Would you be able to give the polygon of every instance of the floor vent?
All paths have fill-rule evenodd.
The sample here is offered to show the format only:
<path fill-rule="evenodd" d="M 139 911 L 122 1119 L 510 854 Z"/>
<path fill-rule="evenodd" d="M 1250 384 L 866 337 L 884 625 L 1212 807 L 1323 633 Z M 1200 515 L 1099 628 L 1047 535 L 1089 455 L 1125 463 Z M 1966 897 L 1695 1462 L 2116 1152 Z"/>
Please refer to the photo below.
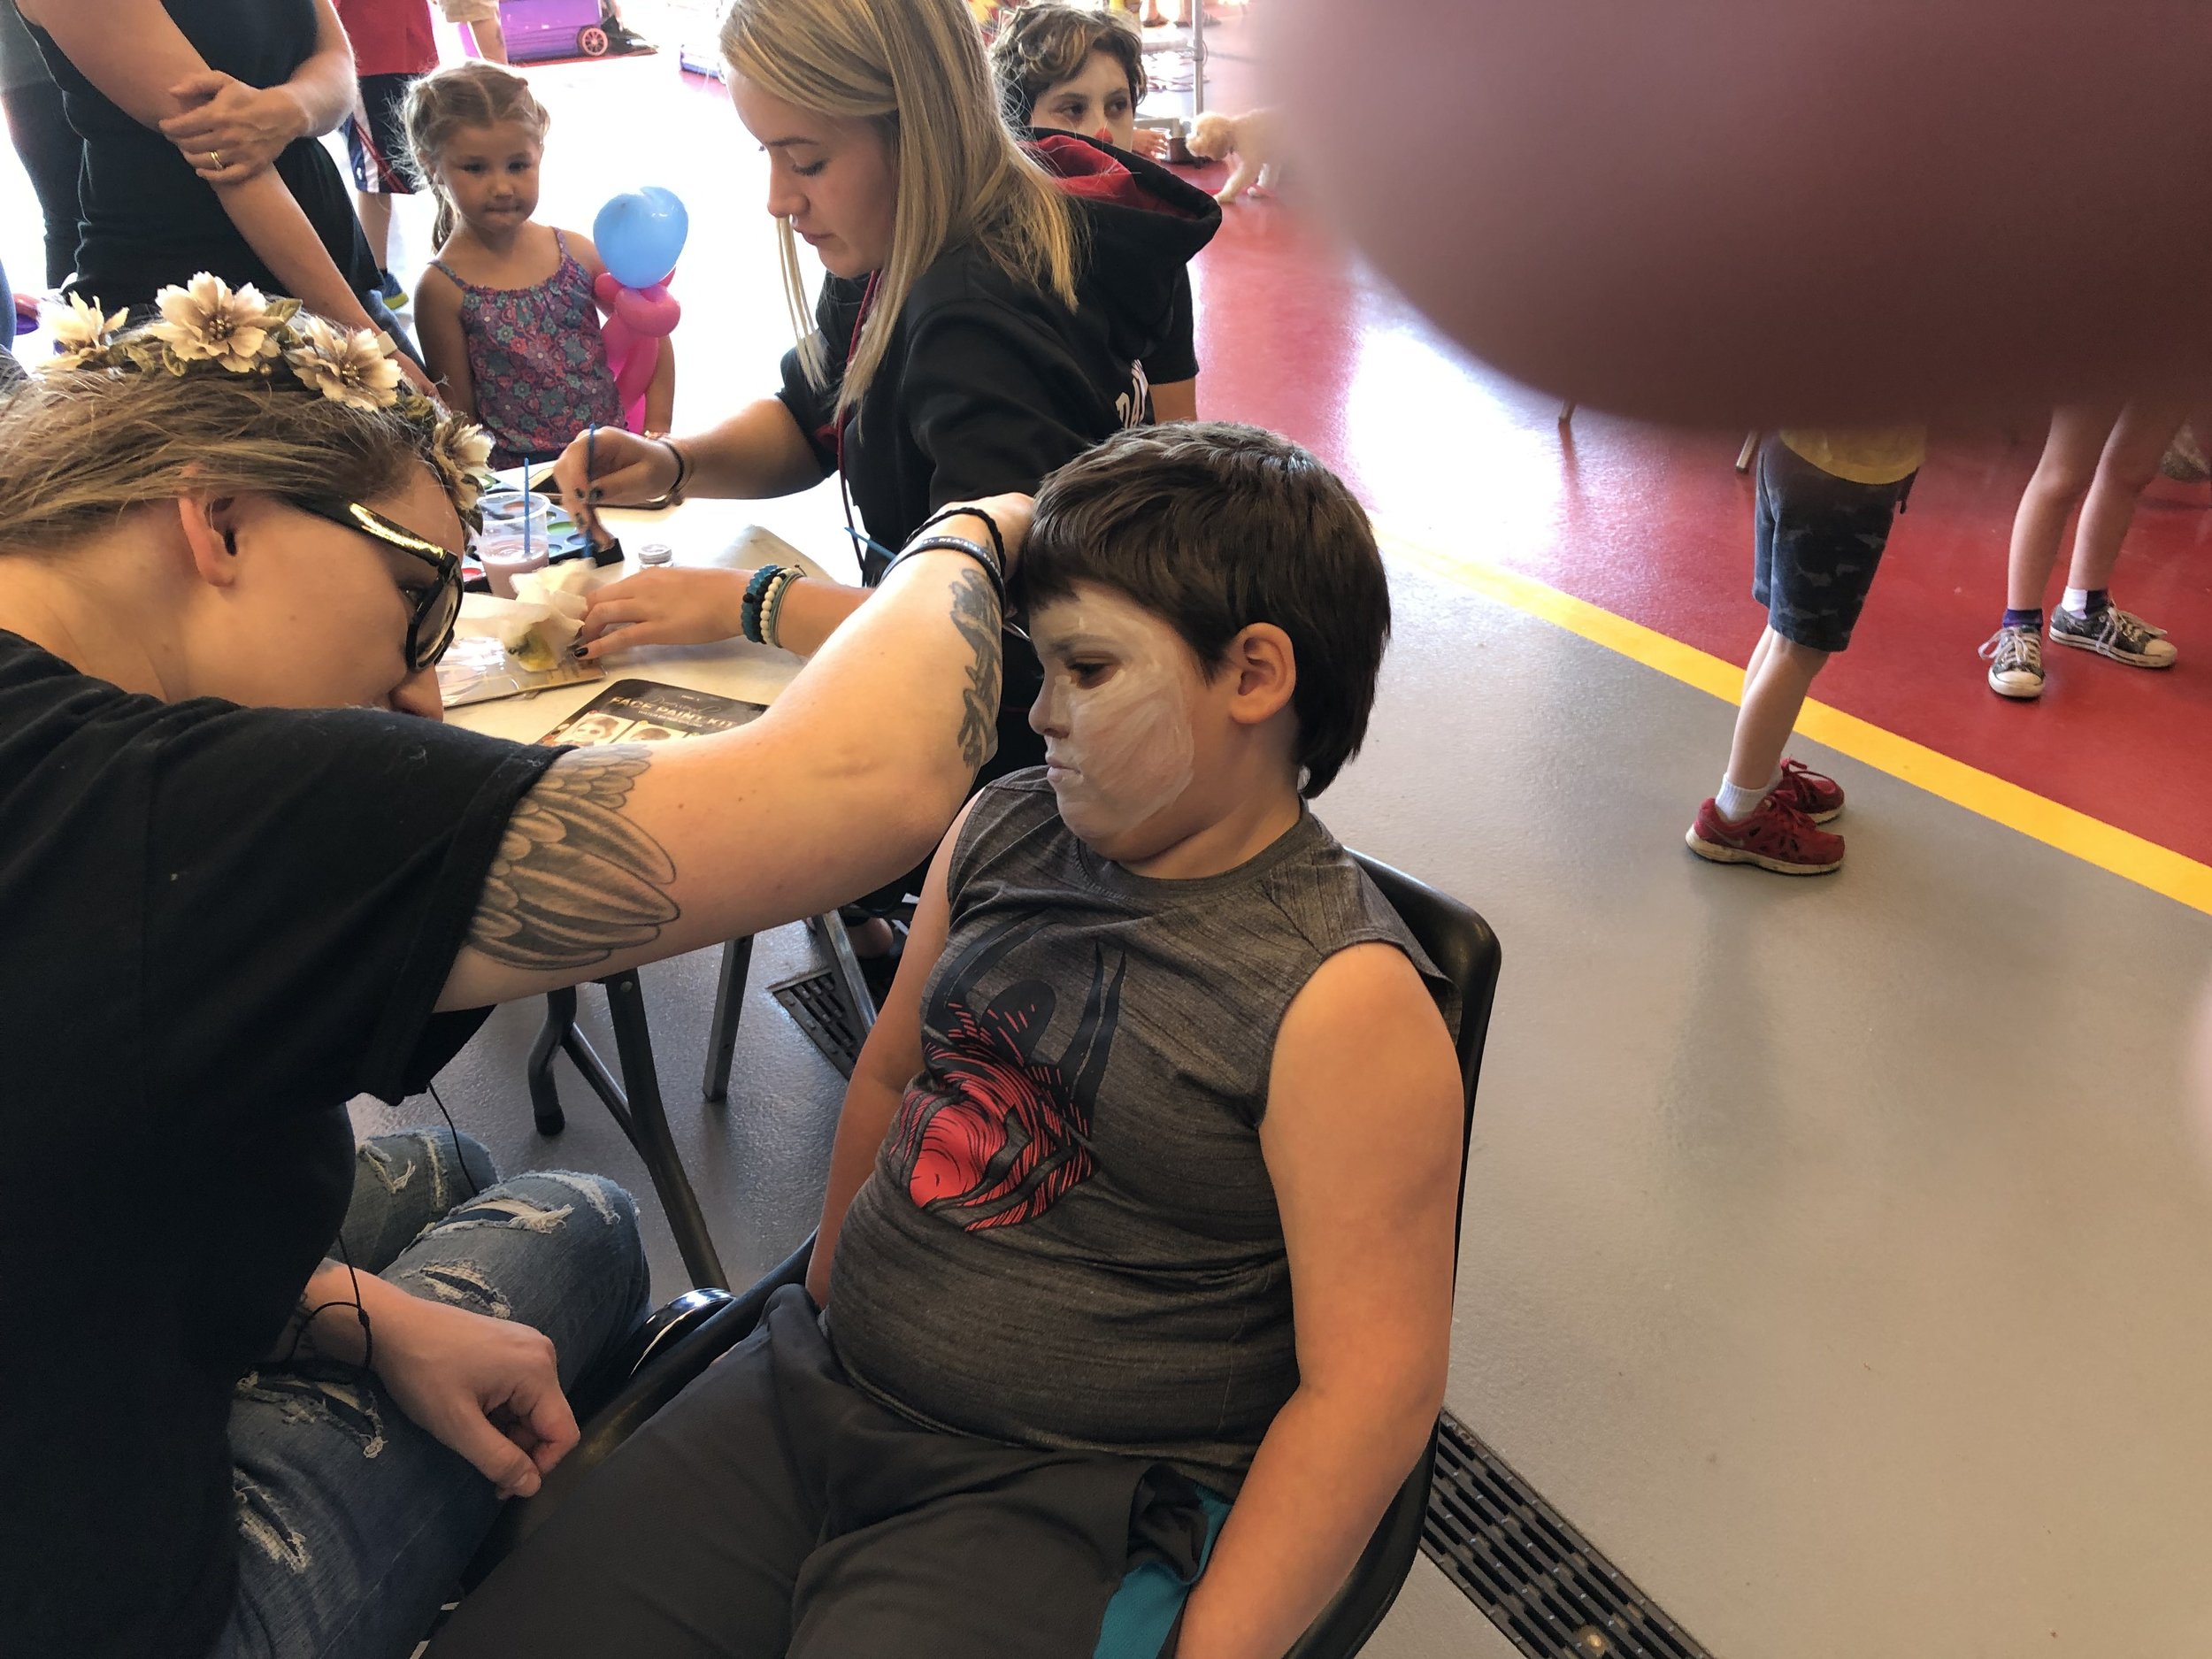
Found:
<path fill-rule="evenodd" d="M 770 987 L 771 993 L 841 1075 L 850 1078 L 863 1043 L 863 1033 L 856 1032 L 830 971 L 825 970 L 781 981 Z"/>
<path fill-rule="evenodd" d="M 1522 1652 L 1536 1659 L 1710 1659 L 1709 1655 L 1502 1460 L 1448 1411 L 1440 1425 L 1433 1483 L 1421 1540 L 1423 1550 Z"/>

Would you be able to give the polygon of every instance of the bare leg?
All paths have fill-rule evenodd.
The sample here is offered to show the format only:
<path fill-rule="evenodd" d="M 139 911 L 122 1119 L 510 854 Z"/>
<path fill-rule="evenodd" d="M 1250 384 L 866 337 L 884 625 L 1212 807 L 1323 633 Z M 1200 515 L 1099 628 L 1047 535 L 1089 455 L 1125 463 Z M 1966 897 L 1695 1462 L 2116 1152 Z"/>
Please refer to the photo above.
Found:
<path fill-rule="evenodd" d="M 1801 646 L 1778 634 L 1770 626 L 1763 633 L 1747 676 L 1745 696 L 1735 728 L 1727 772 L 1728 781 L 1742 789 L 1760 790 L 1773 780 L 1812 683 L 1828 659 L 1829 653 Z"/>
<path fill-rule="evenodd" d="M 1770 626 L 1763 628 L 1747 664 L 1744 681 L 1744 696 L 1747 699 L 1773 641 L 1778 637 Z"/>
<path fill-rule="evenodd" d="M 371 250 L 380 270 L 388 269 L 388 244 L 393 198 L 387 193 L 356 192 L 356 198 L 358 215 Z"/>
<path fill-rule="evenodd" d="M 2055 411 L 2044 451 L 2016 514 L 2008 559 L 2006 606 L 2015 610 L 2041 610 L 2067 520 L 2089 491 L 2101 452 L 2121 411 L 2108 407 L 2069 406 Z"/>
<path fill-rule="evenodd" d="M 2081 511 L 2073 549 L 2069 586 L 2086 590 L 2107 589 L 2139 495 L 2157 472 L 2161 459 L 2185 417 L 2186 405 L 2177 401 L 2137 401 L 2124 408 L 2107 440 Z"/>
<path fill-rule="evenodd" d="M 488 63 L 503 64 L 509 62 L 503 25 L 495 12 L 492 17 L 466 24 L 473 49 L 478 56 Z"/>

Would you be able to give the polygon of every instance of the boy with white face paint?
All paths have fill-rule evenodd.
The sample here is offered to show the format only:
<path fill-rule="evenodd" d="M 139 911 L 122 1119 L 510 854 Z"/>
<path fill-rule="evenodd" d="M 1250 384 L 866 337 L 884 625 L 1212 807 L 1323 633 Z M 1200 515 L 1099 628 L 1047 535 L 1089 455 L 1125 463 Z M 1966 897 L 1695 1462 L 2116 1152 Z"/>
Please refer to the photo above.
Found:
<path fill-rule="evenodd" d="M 1045 772 L 1064 823 L 1089 846 L 1110 856 L 1180 798 L 1194 777 L 1194 705 L 1203 695 L 1195 659 L 1170 625 L 1116 590 L 1085 582 L 1073 594 L 1039 608 L 1031 637 L 1047 652 L 1048 677 L 1032 711 L 1032 726 L 1048 739 Z"/>
<path fill-rule="evenodd" d="M 1356 864 L 1306 808 L 1362 740 L 1388 626 L 1388 589 L 1367 520 L 1341 483 L 1302 449 L 1253 427 L 1194 424 L 1122 434 L 1052 474 L 1040 494 L 1022 566 L 1045 684 L 1031 711 L 1049 764 L 992 783 L 972 802 L 933 860 L 900 970 L 848 1090 L 808 1286 L 770 1305 L 764 1334 L 735 1349 L 628 1444 L 471 1602 L 489 1651 L 608 1652 L 664 1631 L 723 1635 L 738 1602 L 757 1608 L 764 1651 L 872 1652 L 1280 1655 L 1340 1585 L 1428 1437 L 1443 1395 L 1463 1122 L 1453 994 Z"/>

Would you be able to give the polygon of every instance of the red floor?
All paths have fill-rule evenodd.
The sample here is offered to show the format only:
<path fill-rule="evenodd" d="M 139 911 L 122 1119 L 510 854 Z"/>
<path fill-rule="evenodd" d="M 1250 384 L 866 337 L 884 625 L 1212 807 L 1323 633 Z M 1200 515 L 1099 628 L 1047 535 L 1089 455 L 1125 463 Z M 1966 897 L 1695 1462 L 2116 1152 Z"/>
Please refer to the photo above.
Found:
<path fill-rule="evenodd" d="M 1731 465 L 1743 434 L 1668 432 L 1582 411 L 1562 429 L 1556 399 L 1516 385 L 1441 347 L 1416 314 L 1304 227 L 1290 208 L 1236 205 L 1200 265 L 1201 411 L 1278 427 L 1306 442 L 1348 477 L 1377 513 L 1410 534 L 1502 565 L 1726 659 L 1744 661 L 1764 618 L 1749 596 L 1751 485 Z M 1976 651 L 1998 621 L 2011 514 L 2041 446 L 2040 421 L 2024 419 L 2016 442 L 1990 434 L 1938 434 L 1849 651 L 1834 659 L 1816 689 L 1820 699 L 1946 754 L 2201 861 L 2212 861 L 2212 490 L 2159 482 L 2145 495 L 2114 587 L 2123 603 L 2170 631 L 2183 654 L 2175 670 L 2150 673 L 2059 649 L 2047 653 L 2050 683 L 2039 704 L 2013 704 L 1988 692 Z"/>
<path fill-rule="evenodd" d="M 1379 514 L 1403 531 L 1513 568 L 1725 658 L 1743 661 L 1763 620 L 1749 597 L 1749 485 L 1730 465 L 1742 434 L 1669 433 L 1584 411 L 1563 432 L 1555 398 L 1516 385 L 1452 355 L 1407 309 L 1306 227 L 1292 205 L 1246 203 L 1228 209 L 1221 234 L 1198 261 L 1202 411 L 1284 429 L 1344 471 Z M 2173 632 L 2181 665 L 2158 675 L 2054 650 L 2049 689 L 2039 705 L 2009 704 L 1987 692 L 1974 650 L 1995 626 L 2009 519 L 2039 443 L 2039 429 L 2014 443 L 1981 434 L 1939 438 L 1852 648 L 1819 682 L 1820 697 L 1914 740 L 2209 864 L 2212 857 L 2212 531 L 2211 491 L 2157 485 L 2138 518 L 2116 587 L 2124 602 Z M 534 71 L 532 79 L 555 111 L 542 218 L 583 227 L 610 194 L 648 178 L 676 187 L 692 205 L 693 234 L 677 280 L 687 313 L 679 340 L 680 424 L 708 422 L 770 388 L 786 333 L 756 148 L 734 124 L 720 87 L 676 73 L 672 26 L 663 57 Z M 12 157 L 0 156 L 0 248 L 12 269 L 35 269 L 35 220 Z M 419 267 L 427 204 L 405 203 L 393 263 L 409 273 Z M 1225 56 L 1215 86 L 1223 106 L 1239 108 L 1243 65 Z"/>

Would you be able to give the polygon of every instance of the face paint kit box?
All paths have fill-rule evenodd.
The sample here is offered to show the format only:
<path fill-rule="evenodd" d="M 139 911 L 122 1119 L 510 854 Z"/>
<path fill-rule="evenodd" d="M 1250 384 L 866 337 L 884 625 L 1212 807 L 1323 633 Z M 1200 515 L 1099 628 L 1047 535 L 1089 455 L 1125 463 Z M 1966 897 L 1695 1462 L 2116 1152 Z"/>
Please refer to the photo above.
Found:
<path fill-rule="evenodd" d="M 664 741 L 733 730 L 759 718 L 766 710 L 763 705 L 641 679 L 625 679 L 612 684 L 540 740 L 544 745 L 580 745 Z"/>

